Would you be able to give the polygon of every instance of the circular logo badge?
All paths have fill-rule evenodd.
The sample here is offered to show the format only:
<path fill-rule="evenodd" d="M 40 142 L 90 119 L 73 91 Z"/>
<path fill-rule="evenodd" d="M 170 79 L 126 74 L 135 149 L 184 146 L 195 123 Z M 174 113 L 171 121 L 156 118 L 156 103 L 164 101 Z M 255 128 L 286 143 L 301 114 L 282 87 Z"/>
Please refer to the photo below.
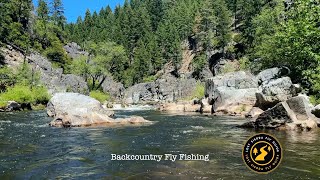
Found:
<path fill-rule="evenodd" d="M 282 158 L 282 149 L 280 144 L 278 140 L 272 136 L 271 135 L 262 133 L 263 134 L 258 134 L 248 139 L 244 146 L 242 154 L 243 159 L 246 165 L 252 170 L 258 173 L 262 173 L 266 174 L 276 169 L 280 163 Z"/>

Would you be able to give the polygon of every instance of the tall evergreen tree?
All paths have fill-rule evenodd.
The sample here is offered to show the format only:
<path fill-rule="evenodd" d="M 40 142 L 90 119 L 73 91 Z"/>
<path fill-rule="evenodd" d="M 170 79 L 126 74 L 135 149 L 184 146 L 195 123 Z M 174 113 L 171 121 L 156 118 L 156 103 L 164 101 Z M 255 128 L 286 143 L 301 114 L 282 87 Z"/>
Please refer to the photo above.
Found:
<path fill-rule="evenodd" d="M 64 29 L 66 21 L 66 19 L 64 15 L 64 8 L 61 0 L 53 0 L 52 9 L 52 19 L 55 25 L 56 25 L 62 29 Z"/>
<path fill-rule="evenodd" d="M 49 8 L 47 2 L 44 0 L 38 0 L 38 4 L 37 13 L 39 19 L 45 22 L 48 22 L 49 20 Z"/>

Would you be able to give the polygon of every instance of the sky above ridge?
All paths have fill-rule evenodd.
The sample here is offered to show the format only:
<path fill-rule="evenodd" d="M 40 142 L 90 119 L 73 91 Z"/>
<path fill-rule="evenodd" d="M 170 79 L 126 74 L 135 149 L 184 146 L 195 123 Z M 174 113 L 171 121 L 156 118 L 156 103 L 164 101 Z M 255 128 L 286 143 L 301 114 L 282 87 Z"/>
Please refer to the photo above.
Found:
<path fill-rule="evenodd" d="M 84 17 L 86 10 L 86 9 L 90 9 L 91 13 L 92 13 L 95 11 L 99 12 L 102 7 L 105 7 L 109 5 L 113 10 L 118 4 L 122 5 L 124 1 L 125 0 L 62 0 L 65 10 L 65 15 L 67 19 L 67 22 L 76 22 L 76 21 L 79 15 L 80 16 Z M 38 0 L 33 0 L 33 3 L 35 4 L 35 8 L 38 4 Z M 51 2 L 53 0 L 47 0 L 47 2 Z"/>

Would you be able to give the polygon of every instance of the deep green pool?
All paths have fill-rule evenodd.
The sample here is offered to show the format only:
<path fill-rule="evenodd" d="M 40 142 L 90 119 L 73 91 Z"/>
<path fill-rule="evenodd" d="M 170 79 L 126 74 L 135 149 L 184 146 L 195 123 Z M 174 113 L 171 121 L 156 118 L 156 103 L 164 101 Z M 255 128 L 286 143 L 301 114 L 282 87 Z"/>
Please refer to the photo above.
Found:
<path fill-rule="evenodd" d="M 131 115 L 139 115 L 158 123 L 151 126 L 141 127 L 105 128 L 73 128 L 69 129 L 57 128 L 52 128 L 47 125 L 51 119 L 47 117 L 44 111 L 25 112 L 0 114 L 0 179 L 121 179 L 125 178 L 134 179 L 257 179 L 320 179 L 320 131 L 310 132 L 299 132 L 267 131 L 277 137 L 281 143 L 284 150 L 284 157 L 280 166 L 273 173 L 266 175 L 258 175 L 247 169 L 242 160 L 241 153 L 244 142 L 257 131 L 236 128 L 236 124 L 241 124 L 244 120 L 227 117 L 204 116 L 195 114 L 177 115 L 166 114 L 154 111 L 121 111 L 115 112 L 121 117 Z M 111 153 L 122 154 L 164 154 L 168 153 L 177 154 L 183 153 L 210 154 L 210 161 L 178 161 L 174 162 L 168 161 L 111 161 Z"/>

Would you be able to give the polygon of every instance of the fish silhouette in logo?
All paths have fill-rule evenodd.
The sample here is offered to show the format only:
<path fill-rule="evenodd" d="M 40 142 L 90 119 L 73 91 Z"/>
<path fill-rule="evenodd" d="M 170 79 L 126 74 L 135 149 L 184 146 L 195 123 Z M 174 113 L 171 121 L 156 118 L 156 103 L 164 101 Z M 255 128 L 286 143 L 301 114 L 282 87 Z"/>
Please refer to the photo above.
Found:
<path fill-rule="evenodd" d="M 264 149 L 267 148 L 268 146 L 268 151 L 272 150 L 271 149 L 270 145 L 269 148 L 268 145 L 266 145 L 264 146 L 261 148 L 260 147 L 260 151 L 261 153 L 254 159 L 257 161 L 265 161 L 265 156 L 267 156 L 269 152 L 268 152 Z M 257 154 L 257 150 L 255 147 L 254 152 L 255 156 Z"/>

